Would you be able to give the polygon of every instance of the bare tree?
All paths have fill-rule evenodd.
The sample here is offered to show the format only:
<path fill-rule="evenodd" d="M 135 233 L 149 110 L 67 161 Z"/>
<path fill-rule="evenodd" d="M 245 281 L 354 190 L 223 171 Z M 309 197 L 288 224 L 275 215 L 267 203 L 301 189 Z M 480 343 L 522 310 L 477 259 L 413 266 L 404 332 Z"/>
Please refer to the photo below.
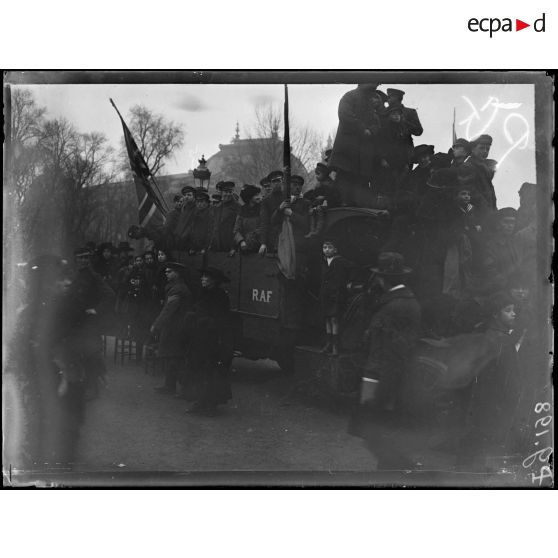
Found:
<path fill-rule="evenodd" d="M 157 114 L 143 105 L 132 106 L 128 116 L 128 122 L 129 128 L 149 168 L 154 175 L 158 174 L 163 168 L 167 160 L 171 158 L 174 151 L 181 148 L 184 144 L 184 133 L 183 126 L 165 118 L 162 114 Z M 128 158 L 124 144 L 122 139 L 121 156 L 123 160 L 123 169 L 129 170 Z"/>
<path fill-rule="evenodd" d="M 283 165 L 283 144 L 279 134 L 283 129 L 283 117 L 280 109 L 271 105 L 260 105 L 255 108 L 253 127 L 247 132 L 247 140 L 240 140 L 236 153 L 236 157 L 231 157 L 228 167 L 229 176 L 241 182 L 257 184 L 260 179 L 274 169 L 281 169 Z M 307 181 L 311 176 L 309 172 L 317 161 L 321 160 L 321 154 L 323 147 L 323 141 L 319 133 L 307 126 L 299 126 L 294 122 L 290 120 L 291 154 L 292 173 L 301 175 Z"/>

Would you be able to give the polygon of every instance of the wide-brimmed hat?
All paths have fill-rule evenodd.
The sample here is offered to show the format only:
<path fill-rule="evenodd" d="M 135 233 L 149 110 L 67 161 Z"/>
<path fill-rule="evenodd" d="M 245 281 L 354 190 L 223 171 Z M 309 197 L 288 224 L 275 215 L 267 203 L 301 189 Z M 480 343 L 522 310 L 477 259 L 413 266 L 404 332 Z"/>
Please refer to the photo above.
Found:
<path fill-rule="evenodd" d="M 379 254 L 378 258 L 377 267 L 370 268 L 378 275 L 391 276 L 403 276 L 412 273 L 412 269 L 404 265 L 404 260 L 401 254 L 394 252 L 384 252 Z"/>
<path fill-rule="evenodd" d="M 254 185 L 249 184 L 245 184 L 240 192 L 240 197 L 245 205 L 256 195 L 261 192 L 261 188 Z"/>
<path fill-rule="evenodd" d="M 231 281 L 220 269 L 213 267 L 208 266 L 198 270 L 201 276 L 208 276 L 214 279 L 218 283 L 227 283 Z"/>
<path fill-rule="evenodd" d="M 415 147 L 413 153 L 413 162 L 417 163 L 422 156 L 429 155 L 431 156 L 434 155 L 434 145 L 421 144 Z"/>

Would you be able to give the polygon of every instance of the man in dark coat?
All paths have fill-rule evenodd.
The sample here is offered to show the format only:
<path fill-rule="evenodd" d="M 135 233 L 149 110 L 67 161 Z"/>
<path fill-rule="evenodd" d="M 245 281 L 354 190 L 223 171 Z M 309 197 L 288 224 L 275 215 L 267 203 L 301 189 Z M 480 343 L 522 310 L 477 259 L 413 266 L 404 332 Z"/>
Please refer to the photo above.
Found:
<path fill-rule="evenodd" d="M 173 247 L 179 250 L 185 251 L 189 249 L 188 242 L 188 234 L 196 211 L 195 194 L 195 188 L 186 184 L 181 190 L 182 196 L 182 207 L 175 224 L 173 226 Z"/>
<path fill-rule="evenodd" d="M 218 269 L 209 267 L 200 270 L 202 287 L 199 298 L 194 307 L 193 313 L 188 317 L 191 324 L 188 357 L 188 365 L 189 373 L 193 375 L 197 388 L 197 402 L 187 410 L 188 413 L 212 416 L 216 413 L 217 406 L 226 402 L 232 397 L 228 375 L 234 351 L 232 330 L 230 320 L 230 303 L 228 295 L 220 286 L 230 280 Z"/>
<path fill-rule="evenodd" d="M 261 189 L 253 185 L 245 184 L 240 193 L 243 204 L 237 217 L 234 228 L 234 239 L 235 243 L 242 252 L 257 252 L 262 244 L 261 239 L 261 217 L 260 213 L 261 199 Z"/>
<path fill-rule="evenodd" d="M 454 142 L 450 151 L 449 152 L 452 158 L 451 167 L 458 167 L 464 163 L 471 154 L 471 143 L 463 138 L 458 138 Z"/>
<path fill-rule="evenodd" d="M 177 381 L 185 371 L 186 341 L 184 322 L 184 316 L 192 308 L 192 295 L 185 283 L 182 275 L 186 269 L 181 263 L 167 262 L 164 267 L 167 278 L 166 293 L 164 306 L 150 328 L 150 332 L 159 339 L 158 354 L 165 377 L 165 385 L 155 389 L 160 393 L 175 394 Z"/>
<path fill-rule="evenodd" d="M 118 264 L 113 257 L 113 252 L 114 248 L 111 242 L 104 242 L 99 245 L 97 252 L 97 258 L 93 266 L 94 271 L 98 273 L 114 290 L 116 286 L 116 277 Z"/>
<path fill-rule="evenodd" d="M 361 187 L 367 187 L 374 170 L 376 143 L 376 137 L 380 129 L 380 120 L 379 113 L 382 109 L 381 98 L 376 90 L 378 84 L 360 84 L 357 88 L 346 93 L 340 100 L 338 110 L 339 124 L 333 147 L 332 153 L 328 165 L 336 170 L 336 182 L 341 191 L 344 205 L 355 205 L 355 189 Z"/>
<path fill-rule="evenodd" d="M 211 241 L 213 230 L 213 217 L 210 208 L 210 201 L 209 194 L 204 190 L 199 187 L 195 194 L 196 209 L 192 219 L 188 234 L 187 233 L 189 251 L 190 255 L 198 254 L 204 254 L 209 248 Z"/>
<path fill-rule="evenodd" d="M 101 277 L 91 267 L 89 252 L 82 247 L 74 252 L 77 270 L 71 285 L 68 290 L 67 296 L 78 317 L 71 333 L 66 340 L 75 362 L 80 362 L 85 369 L 89 397 L 96 397 L 98 393 L 98 381 L 104 381 L 107 372 L 102 353 L 102 342 L 101 335 L 114 310 L 115 300 L 115 293 Z"/>
<path fill-rule="evenodd" d="M 231 181 L 219 182 L 216 187 L 221 193 L 221 202 L 212 207 L 212 213 L 214 229 L 211 244 L 211 250 L 219 252 L 229 252 L 232 256 L 235 251 L 234 235 L 233 232 L 236 220 L 240 210 L 240 205 L 236 200 L 234 196 L 235 183 Z"/>
<path fill-rule="evenodd" d="M 272 188 L 271 192 L 264 198 L 260 206 L 261 224 L 261 236 L 262 243 L 259 250 L 259 254 L 263 256 L 268 252 L 272 253 L 276 252 L 278 239 L 280 228 L 276 223 L 272 223 L 272 217 L 283 201 L 282 184 L 283 186 L 283 172 L 278 170 L 270 173 L 267 178 Z"/>
<path fill-rule="evenodd" d="M 412 136 L 420 136 L 424 131 L 417 113 L 416 109 L 408 108 L 403 104 L 402 100 L 405 93 L 404 91 L 392 88 L 386 89 L 387 95 L 387 101 L 389 108 L 397 106 L 402 107 L 402 120 L 410 135 L 410 143 L 413 147 L 413 141 Z"/>
<path fill-rule="evenodd" d="M 482 135 L 471 142 L 471 156 L 459 167 L 460 175 L 465 185 L 469 185 L 475 188 L 475 194 L 473 197 L 474 204 L 482 210 L 486 210 L 492 212 L 497 209 L 495 192 L 492 180 L 495 172 L 494 165 L 489 161 L 488 157 L 492 143 L 492 137 L 488 135 Z"/>

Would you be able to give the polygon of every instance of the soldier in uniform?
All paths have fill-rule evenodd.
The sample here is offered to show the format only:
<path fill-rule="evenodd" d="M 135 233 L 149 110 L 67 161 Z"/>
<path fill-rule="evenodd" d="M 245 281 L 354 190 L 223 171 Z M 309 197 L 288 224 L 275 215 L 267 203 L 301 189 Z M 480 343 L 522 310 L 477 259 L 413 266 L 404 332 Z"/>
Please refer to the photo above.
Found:
<path fill-rule="evenodd" d="M 195 188 L 186 184 L 181 190 L 182 196 L 182 208 L 173 229 L 173 246 L 178 250 L 186 251 L 189 248 L 188 243 L 188 235 L 196 210 L 195 195 Z"/>
<path fill-rule="evenodd" d="M 402 101 L 405 94 L 404 91 L 392 88 L 387 88 L 387 103 L 389 108 L 396 107 L 400 107 L 402 110 L 402 121 L 410 135 L 409 140 L 412 149 L 414 146 L 412 136 L 420 136 L 424 132 L 416 109 L 409 108 L 404 105 Z"/>
<path fill-rule="evenodd" d="M 257 252 L 261 245 L 260 207 L 261 203 L 261 189 L 253 185 L 245 184 L 240 193 L 243 204 L 236 219 L 234 230 L 234 239 L 235 243 L 242 252 Z"/>
<path fill-rule="evenodd" d="M 267 177 L 271 185 L 272 190 L 263 200 L 260 207 L 262 239 L 262 243 L 258 252 L 262 256 L 268 252 L 272 253 L 276 252 L 279 233 L 279 227 L 272 222 L 272 217 L 275 212 L 283 201 L 282 184 L 283 186 L 283 172 L 278 170 L 270 173 Z"/>
<path fill-rule="evenodd" d="M 211 241 L 213 229 L 213 221 L 210 209 L 210 201 L 209 194 L 204 190 L 200 188 L 195 191 L 195 200 L 196 208 L 187 237 L 190 256 L 198 253 L 203 255 L 209 248 Z"/>
<path fill-rule="evenodd" d="M 234 234 L 233 232 L 236 220 L 240 210 L 240 205 L 235 199 L 234 194 L 235 184 L 231 181 L 219 182 L 216 187 L 221 192 L 222 198 L 222 202 L 212 208 L 212 215 L 214 227 L 213 235 L 211 243 L 211 250 L 219 252 L 229 252 L 230 255 L 234 255 L 235 251 Z"/>
<path fill-rule="evenodd" d="M 374 171 L 375 153 L 377 144 L 376 138 L 381 126 L 379 114 L 381 106 L 374 106 L 374 99 L 378 99 L 378 94 L 376 90 L 378 84 L 377 83 L 359 84 L 357 88 L 346 93 L 340 100 L 338 110 L 339 124 L 330 159 L 328 164 L 336 170 L 336 183 L 340 189 L 344 205 L 358 205 L 355 197 L 357 188 L 367 188 Z"/>
<path fill-rule="evenodd" d="M 483 211 L 493 212 L 497 209 L 495 192 L 492 180 L 495 172 L 494 165 L 490 164 L 488 157 L 492 143 L 492 137 L 488 135 L 482 135 L 471 142 L 471 155 L 459 168 L 464 185 L 475 187 L 475 194 L 473 198 L 474 203 Z"/>
<path fill-rule="evenodd" d="M 165 271 L 167 281 L 164 306 L 151 326 L 150 333 L 159 340 L 158 349 L 158 354 L 165 378 L 165 384 L 155 390 L 160 393 L 175 394 L 178 381 L 185 371 L 186 344 L 185 340 L 185 322 L 184 317 L 192 308 L 192 294 L 186 285 L 182 274 L 187 270 L 184 265 L 173 262 L 165 262 Z"/>

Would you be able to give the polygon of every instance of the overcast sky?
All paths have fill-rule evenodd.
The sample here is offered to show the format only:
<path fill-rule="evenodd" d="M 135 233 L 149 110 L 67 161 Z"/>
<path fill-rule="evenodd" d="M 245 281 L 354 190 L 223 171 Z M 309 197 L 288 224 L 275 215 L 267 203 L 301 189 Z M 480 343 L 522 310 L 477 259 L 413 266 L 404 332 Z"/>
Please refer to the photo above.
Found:
<path fill-rule="evenodd" d="M 197 165 L 197 160 L 203 153 L 207 159 L 217 151 L 219 143 L 228 143 L 234 135 L 236 122 L 240 124 L 240 134 L 243 138 L 254 123 L 254 109 L 258 105 L 271 103 L 281 108 L 283 100 L 283 85 L 177 85 L 173 84 L 151 85 L 42 85 L 22 86 L 32 91 L 40 105 L 46 106 L 50 117 L 66 116 L 81 132 L 102 131 L 114 147 L 118 147 L 122 133 L 120 122 L 108 100 L 111 96 L 125 118 L 133 104 L 141 103 L 183 125 L 186 132 L 185 145 L 166 166 L 165 173 L 185 172 Z M 383 84 L 382 89 L 393 86 L 407 91 L 404 100 L 406 105 L 417 109 L 425 131 L 420 138 L 415 138 L 415 145 L 422 143 L 434 144 L 437 151 L 447 151 L 451 143 L 451 126 L 455 106 L 458 137 L 474 138 L 481 133 L 489 133 L 495 138 L 490 157 L 502 162 L 494 180 L 499 207 L 518 205 L 517 190 L 524 181 L 535 182 L 534 125 L 534 85 L 407 84 L 403 85 Z M 300 125 L 309 125 L 322 134 L 325 140 L 330 132 L 333 136 L 338 125 L 337 106 L 342 95 L 355 86 L 340 84 L 289 85 L 290 112 L 292 121 Z M 465 122 L 475 111 L 477 115 L 469 122 Z"/>

